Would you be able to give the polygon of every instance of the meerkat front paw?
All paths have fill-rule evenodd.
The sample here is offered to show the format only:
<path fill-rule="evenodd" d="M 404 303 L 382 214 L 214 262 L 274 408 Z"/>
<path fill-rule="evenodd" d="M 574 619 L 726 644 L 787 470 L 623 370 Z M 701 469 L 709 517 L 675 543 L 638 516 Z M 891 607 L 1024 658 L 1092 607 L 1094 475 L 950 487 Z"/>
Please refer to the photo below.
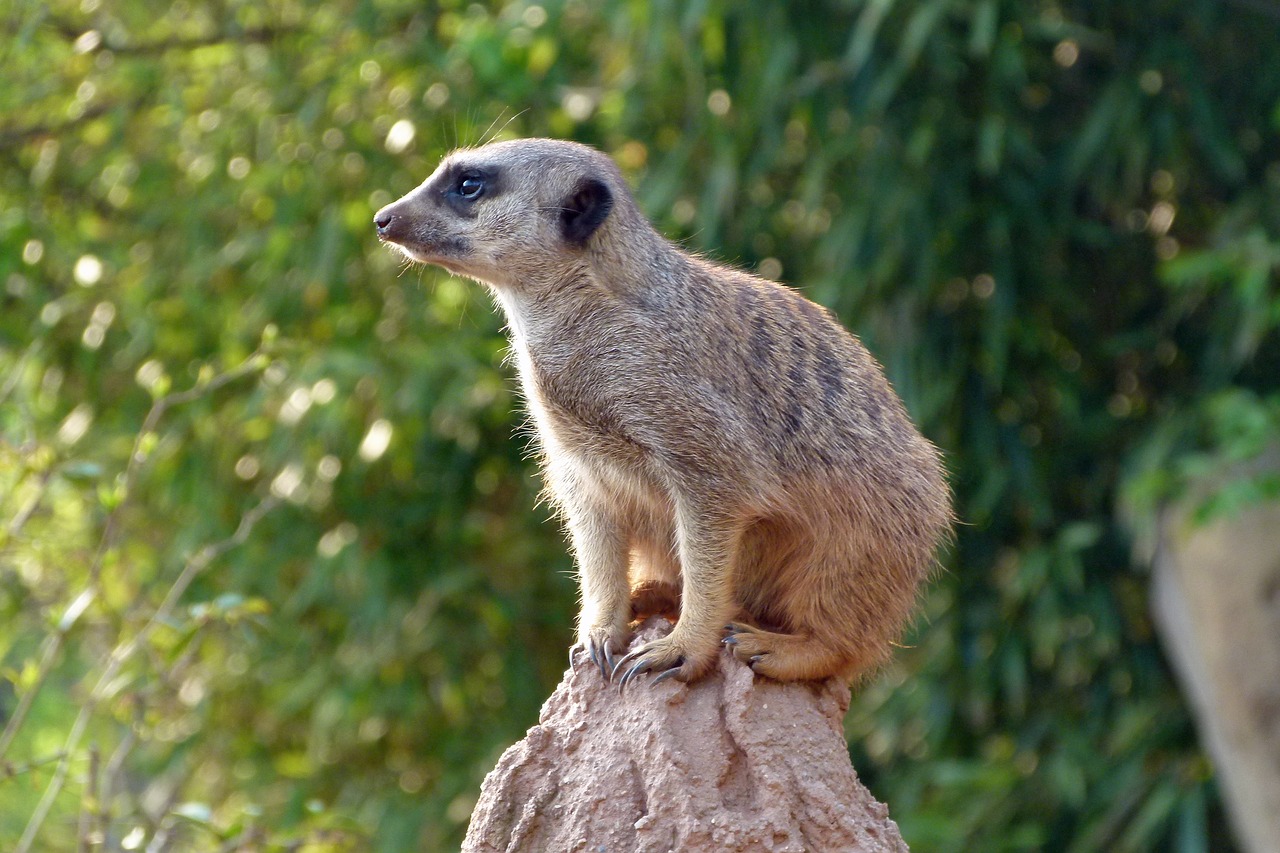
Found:
<path fill-rule="evenodd" d="M 612 676 L 619 681 L 619 689 L 623 690 L 628 682 L 642 673 L 649 672 L 656 673 L 651 686 L 672 677 L 685 682 L 694 681 L 706 674 L 714 663 L 718 651 L 713 644 L 710 649 L 696 649 L 673 634 L 647 643 L 631 651 L 614 666 Z"/>
<path fill-rule="evenodd" d="M 580 648 L 586 651 L 588 658 L 600 671 L 603 678 L 608 681 L 617 662 L 617 655 L 626 648 L 630 634 L 626 628 L 619 629 L 609 625 L 587 627 L 580 632 L 578 641 L 570 652 L 570 661 L 572 667 L 573 651 Z"/>

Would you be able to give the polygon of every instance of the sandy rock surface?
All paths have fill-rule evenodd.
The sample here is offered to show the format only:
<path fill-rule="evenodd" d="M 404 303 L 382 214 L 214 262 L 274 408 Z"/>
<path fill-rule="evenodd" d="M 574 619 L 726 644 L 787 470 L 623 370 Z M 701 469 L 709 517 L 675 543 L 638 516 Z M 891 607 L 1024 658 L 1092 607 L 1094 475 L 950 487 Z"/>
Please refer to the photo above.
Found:
<path fill-rule="evenodd" d="M 907 851 L 894 821 L 858 780 L 848 756 L 841 725 L 851 693 L 837 681 L 787 685 L 756 678 L 748 668 L 723 652 L 718 670 L 691 687 L 671 679 L 651 688 L 649 675 L 639 677 L 620 695 L 616 686 L 606 684 L 584 654 L 577 653 L 574 666 L 543 707 L 539 724 L 506 752 L 484 781 L 464 845 L 464 851 L 607 851 L 611 853 L 683 851 L 823 851 Z M 640 630 L 637 643 L 669 631 L 669 623 L 655 617 Z"/>

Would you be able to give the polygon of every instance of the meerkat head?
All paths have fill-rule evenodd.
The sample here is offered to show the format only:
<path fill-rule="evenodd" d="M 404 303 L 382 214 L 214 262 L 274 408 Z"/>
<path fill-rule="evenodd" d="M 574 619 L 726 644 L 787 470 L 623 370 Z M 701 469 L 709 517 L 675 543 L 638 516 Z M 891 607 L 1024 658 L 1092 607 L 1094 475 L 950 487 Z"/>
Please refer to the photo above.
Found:
<path fill-rule="evenodd" d="M 376 213 L 374 222 L 378 236 L 416 262 L 433 264 L 502 288 L 556 281 L 582 267 L 593 240 L 599 240 L 612 219 L 630 214 L 634 207 L 621 175 L 611 158 L 587 146 L 556 140 L 530 139 L 496 143 L 452 152 L 422 185 Z"/>

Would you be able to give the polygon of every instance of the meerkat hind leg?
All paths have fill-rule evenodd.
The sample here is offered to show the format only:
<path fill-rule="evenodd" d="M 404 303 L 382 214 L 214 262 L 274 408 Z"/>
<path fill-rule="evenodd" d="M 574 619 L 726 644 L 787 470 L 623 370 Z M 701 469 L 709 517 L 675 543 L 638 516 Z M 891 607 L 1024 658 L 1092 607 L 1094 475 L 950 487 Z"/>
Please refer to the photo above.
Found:
<path fill-rule="evenodd" d="M 651 616 L 661 616 L 674 623 L 679 617 L 681 596 L 680 589 L 677 585 L 666 581 L 649 579 L 640 582 L 631 588 L 631 614 L 633 622 L 643 621 Z"/>
<path fill-rule="evenodd" d="M 827 678 L 835 675 L 848 676 L 867 667 L 862 662 L 850 660 L 848 652 L 839 650 L 810 635 L 772 632 L 739 622 L 734 622 L 725 626 L 726 635 L 722 642 L 738 660 L 748 665 L 755 673 L 780 681 L 814 680 Z"/>
<path fill-rule="evenodd" d="M 633 542 L 630 570 L 630 598 L 632 623 L 640 622 L 651 616 L 659 615 L 674 623 L 679 619 L 681 603 L 681 574 L 673 543 L 674 531 L 667 529 L 657 521 L 649 520 L 648 524 L 641 526 Z"/>

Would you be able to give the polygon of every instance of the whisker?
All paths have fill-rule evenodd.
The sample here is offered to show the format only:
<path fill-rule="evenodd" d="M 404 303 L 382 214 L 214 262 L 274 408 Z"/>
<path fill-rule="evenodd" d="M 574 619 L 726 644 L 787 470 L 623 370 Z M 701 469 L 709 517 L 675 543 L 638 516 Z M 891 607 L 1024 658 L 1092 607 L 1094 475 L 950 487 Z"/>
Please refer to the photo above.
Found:
<path fill-rule="evenodd" d="M 507 108 L 503 106 L 498 114 L 493 120 L 484 133 L 481 134 L 480 141 L 481 145 L 487 144 L 493 138 L 489 136 L 498 121 L 500 121 Z"/>
<path fill-rule="evenodd" d="M 508 126 L 525 113 L 529 111 L 529 107 L 512 115 L 505 123 L 489 136 L 485 143 L 491 142 L 504 132 Z"/>

